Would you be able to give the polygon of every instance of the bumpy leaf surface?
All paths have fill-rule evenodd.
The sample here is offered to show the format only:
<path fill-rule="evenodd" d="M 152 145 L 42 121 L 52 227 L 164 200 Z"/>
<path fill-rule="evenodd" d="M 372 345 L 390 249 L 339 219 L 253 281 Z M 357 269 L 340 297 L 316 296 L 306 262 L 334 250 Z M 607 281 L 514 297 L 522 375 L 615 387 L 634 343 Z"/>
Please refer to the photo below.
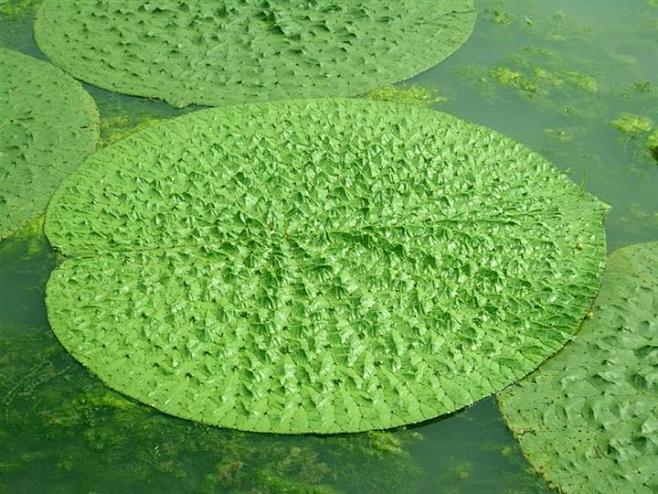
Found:
<path fill-rule="evenodd" d="M 575 186 L 541 157 L 490 130 L 426 109 L 373 101 L 328 99 L 237 106 L 193 113 L 139 133 L 95 154 L 59 189 L 48 210 L 45 229 L 52 243 L 70 258 L 57 268 L 48 284 L 47 306 L 52 327 L 66 348 L 112 387 L 172 414 L 214 424 L 255 431 L 334 433 L 391 427 L 422 421 L 466 406 L 524 376 L 565 343 L 580 324 L 595 294 L 605 255 L 602 204 Z"/>
<path fill-rule="evenodd" d="M 607 493 L 651 494 L 658 491 L 658 242 L 621 248 L 610 256 L 599 295 L 594 304 L 593 318 L 585 322 L 574 341 L 527 378 L 501 393 L 499 402 L 506 421 L 519 440 L 524 452 L 534 467 L 564 493 Z"/>
<path fill-rule="evenodd" d="M 52 65 L 17 52 L 0 48 L 0 239 L 5 238 L 44 211 L 50 197 L 63 178 L 76 169 L 87 154 L 93 150 L 98 136 L 98 115 L 93 100 L 77 82 Z"/>
<path fill-rule="evenodd" d="M 210 105 L 296 97 L 352 96 L 408 78 L 438 63 L 458 48 L 470 35 L 476 16 L 472 0 L 365 0 L 349 2 L 335 0 L 293 1 L 233 0 L 186 2 L 178 0 L 94 0 L 45 0 L 37 16 L 35 35 L 39 45 L 52 61 L 80 79 L 114 91 L 163 99 L 176 106 L 185 106 L 193 103 Z"/>

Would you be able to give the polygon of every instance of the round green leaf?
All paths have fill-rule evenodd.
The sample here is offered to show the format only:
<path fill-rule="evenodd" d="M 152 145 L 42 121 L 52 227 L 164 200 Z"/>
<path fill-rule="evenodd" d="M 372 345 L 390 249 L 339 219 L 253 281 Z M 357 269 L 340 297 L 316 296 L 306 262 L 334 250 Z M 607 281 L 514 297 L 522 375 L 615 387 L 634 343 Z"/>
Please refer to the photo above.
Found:
<path fill-rule="evenodd" d="M 35 28 L 35 37 L 40 47 L 52 61 L 80 79 L 113 91 L 162 99 L 176 106 L 199 104 L 213 105 L 295 97 L 352 96 L 408 78 L 440 62 L 465 42 L 472 30 L 476 15 L 472 0 L 398 0 L 394 2 L 367 0 L 352 2 L 326 0 L 282 2 L 257 0 L 184 2 L 179 0 L 161 0 L 148 2 L 103 0 L 45 0 L 38 13 Z"/>
<path fill-rule="evenodd" d="M 505 390 L 499 398 L 502 413 L 532 465 L 562 492 L 584 494 L 599 493 L 653 494 L 658 487 L 658 242 L 631 246 L 616 251 L 609 257 L 600 292 L 594 304 L 592 319 L 585 322 L 573 342 L 520 383 Z"/>
<path fill-rule="evenodd" d="M 97 111 L 92 99 L 77 82 L 52 65 L 14 51 L 0 48 L 0 72 L 2 76 L 0 91 L 0 240 L 7 237 L 43 212 L 50 197 L 63 178 L 76 169 L 87 154 L 93 150 L 99 133 Z"/>
<path fill-rule="evenodd" d="M 334 433 L 392 427 L 421 421 L 460 409 L 524 376 L 565 343 L 580 324 L 596 291 L 604 258 L 603 205 L 571 183 L 542 158 L 494 132 L 432 110 L 365 100 L 325 99 L 236 106 L 193 113 L 139 133 L 96 153 L 57 193 L 48 210 L 45 229 L 51 242 L 68 257 L 54 272 L 48 284 L 47 301 L 50 324 L 66 348 L 110 386 L 168 413 L 204 422 L 253 431 Z"/>

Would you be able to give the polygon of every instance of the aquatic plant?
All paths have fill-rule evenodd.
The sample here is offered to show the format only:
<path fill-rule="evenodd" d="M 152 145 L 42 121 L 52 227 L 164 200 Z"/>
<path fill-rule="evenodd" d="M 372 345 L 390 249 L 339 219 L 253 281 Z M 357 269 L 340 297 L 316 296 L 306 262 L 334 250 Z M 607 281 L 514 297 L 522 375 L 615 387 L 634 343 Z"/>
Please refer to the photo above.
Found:
<path fill-rule="evenodd" d="M 56 194 L 48 209 L 45 229 L 52 244 L 68 257 L 54 272 L 48 284 L 47 301 L 50 324 L 64 346 L 110 386 L 166 412 L 207 423 L 253 431 L 331 433 L 396 427 L 458 410 L 522 377 L 564 344 L 579 325 L 595 293 L 604 258 L 603 205 L 560 174 L 545 160 L 495 132 L 438 112 L 418 107 L 352 99 L 328 99 L 236 106 L 188 114 L 140 132 L 96 153 Z"/>
<path fill-rule="evenodd" d="M 552 72 L 545 68 L 535 67 L 531 69 L 520 67 L 513 69 L 507 66 L 502 65 L 494 68 L 489 72 L 489 77 L 500 84 L 517 89 L 520 94 L 529 97 L 540 95 L 549 95 L 557 89 L 572 88 L 595 94 L 598 90 L 598 83 L 595 77 L 572 70 L 564 70 L 560 72 Z M 520 66 L 521 62 L 517 61 L 516 66 Z"/>
<path fill-rule="evenodd" d="M 627 113 L 623 113 L 610 123 L 615 127 L 628 136 L 628 142 L 632 142 L 639 143 L 643 148 L 641 154 L 647 154 L 658 164 L 658 129 L 654 129 L 654 122 L 649 116 Z M 638 141 L 637 137 L 641 137 Z"/>
<path fill-rule="evenodd" d="M 0 93 L 0 177 L 0 240 L 42 214 L 51 195 L 62 179 L 76 169 L 87 154 L 93 150 L 98 136 L 98 116 L 93 101 L 77 82 L 52 65 L 17 52 L 0 48 L 0 71 L 3 76 L 3 89 Z"/>
<path fill-rule="evenodd" d="M 575 3 L 568 7 L 550 2 L 521 2 L 514 0 L 484 0 L 479 6 L 479 23 L 467 46 L 446 64 L 441 64 L 419 80 L 437 82 L 449 99 L 444 108 L 509 134 L 542 153 L 559 167 L 571 170 L 575 181 L 612 207 L 606 221 L 608 245 L 612 249 L 633 243 L 646 242 L 658 238 L 658 222 L 654 221 L 656 206 L 656 158 L 643 133 L 623 135 L 610 124 L 625 113 L 644 116 L 658 123 L 658 87 L 655 83 L 655 41 L 658 25 L 654 8 L 635 1 L 624 6 L 609 2 L 604 10 L 589 5 L 586 19 Z M 640 217 L 631 211 L 630 204 L 645 210 Z M 493 76 L 499 71 L 503 77 L 504 83 Z M 620 50 L 619 40 L 624 40 L 626 49 Z M 523 19 L 527 16 L 533 21 L 531 26 Z"/>
<path fill-rule="evenodd" d="M 657 129 L 647 136 L 646 142 L 646 146 L 649 151 L 657 164 L 658 162 L 658 129 Z"/>
<path fill-rule="evenodd" d="M 416 433 L 401 430 L 385 433 L 327 437 L 300 436 L 296 437 L 241 433 L 181 420 L 160 413 L 107 388 L 73 359 L 59 344 L 47 324 L 43 296 L 46 281 L 54 263 L 54 255 L 43 235 L 29 233 L 14 234 L 0 244 L 0 288 L 11 287 L 0 299 L 0 364 L 3 378 L 0 382 L 0 492 L 88 492 L 133 492 L 142 491 L 164 493 L 199 492 L 282 492 L 317 492 L 402 493 L 417 492 L 417 467 L 407 450 L 418 441 Z M 399 449 L 385 448 L 381 444 L 397 445 Z"/>
<path fill-rule="evenodd" d="M 653 127 L 653 121 L 648 117 L 641 115 L 624 113 L 611 122 L 612 125 L 623 133 L 630 134 L 644 133 L 650 131 Z"/>
<path fill-rule="evenodd" d="M 658 242 L 634 245 L 617 250 L 609 257 L 600 292 L 595 301 L 591 319 L 587 320 L 572 342 L 528 377 L 500 394 L 499 403 L 505 420 L 518 439 L 525 454 L 537 471 L 563 492 L 580 494 L 622 492 L 632 494 L 651 494 L 658 488 L 658 377 L 656 370 L 658 359 Z"/>
<path fill-rule="evenodd" d="M 0 327 L 0 342 L 5 350 L 0 357 L 0 361 L 6 381 L 0 382 L 0 436 L 3 446 L 0 456 L 0 476 L 7 484 L 9 492 L 21 492 L 26 484 L 32 492 L 118 491 L 133 492 L 145 489 L 149 492 L 272 492 L 326 493 L 331 492 L 417 492 L 413 479 L 417 467 L 407 453 L 381 451 L 368 434 L 326 439 L 315 437 L 287 437 L 249 434 L 196 424 L 157 413 L 153 409 L 131 401 L 108 389 L 86 372 L 63 351 L 48 326 L 20 328 Z M 395 432 L 395 439 L 405 449 L 415 441 L 411 432 Z M 373 478 L 363 479 L 363 471 L 371 472 Z M 38 469 L 44 474 L 35 480 L 34 469 Z M 345 488 L 329 487 L 338 484 Z"/>
<path fill-rule="evenodd" d="M 164 120 L 159 118 L 147 118 L 139 120 L 136 124 L 125 115 L 118 115 L 113 117 L 105 118 L 101 120 L 101 136 L 99 145 L 104 146 L 117 142 L 141 130 L 158 124 Z"/>
<path fill-rule="evenodd" d="M 7 16 L 13 16 L 31 13 L 35 10 L 37 5 L 41 0 L 0 0 L 0 14 Z"/>
<path fill-rule="evenodd" d="M 119 2 L 75 0 L 45 0 L 38 13 L 35 25 L 35 37 L 40 47 L 52 61 L 80 79 L 113 91 L 162 99 L 178 107 L 195 103 L 211 105 L 293 97 L 356 96 L 375 88 L 406 79 L 438 63 L 457 49 L 470 35 L 476 16 L 472 0 L 400 0 L 391 4 L 375 0 L 360 1 L 356 4 L 326 0 L 310 2 L 289 2 L 284 5 L 256 0 L 237 2 L 181 2 L 174 0 Z"/>
<path fill-rule="evenodd" d="M 405 86 L 401 87 L 393 86 L 387 86 L 370 91 L 364 96 L 368 98 L 379 101 L 383 101 L 427 107 L 446 101 L 446 98 L 439 94 L 438 92 L 422 86 Z"/>

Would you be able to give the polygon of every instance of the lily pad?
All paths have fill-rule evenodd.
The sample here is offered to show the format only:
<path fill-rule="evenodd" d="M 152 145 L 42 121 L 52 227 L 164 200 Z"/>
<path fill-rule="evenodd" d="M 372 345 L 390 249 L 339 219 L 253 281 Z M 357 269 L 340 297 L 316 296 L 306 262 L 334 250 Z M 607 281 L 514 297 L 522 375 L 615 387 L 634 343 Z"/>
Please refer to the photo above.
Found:
<path fill-rule="evenodd" d="M 294 97 L 352 96 L 408 78 L 442 61 L 464 43 L 472 31 L 476 16 L 472 0 L 416 0 L 343 2 L 331 0 L 281 2 L 256 0 L 209 2 L 187 2 L 172 0 L 118 2 L 110 0 L 45 0 L 37 15 L 35 37 L 40 47 L 52 61 L 82 80 L 113 91 L 161 99 L 180 107 L 192 104 L 217 105 Z"/>
<path fill-rule="evenodd" d="M 244 430 L 289 433 L 332 433 L 385 428 L 418 422 L 455 411 L 501 389 L 527 374 L 565 343 L 580 324 L 595 296 L 605 257 L 602 204 L 573 184 L 540 156 L 490 130 L 429 109 L 357 99 L 324 99 L 235 106 L 196 112 L 139 132 L 96 153 L 59 189 L 48 208 L 45 229 L 51 243 L 68 257 L 53 273 L 47 288 L 48 314 L 53 330 L 66 348 L 110 386 L 172 415 Z"/>
<path fill-rule="evenodd" d="M 0 92 L 0 196 L 0 240 L 5 238 L 43 213 L 50 197 L 63 178 L 76 169 L 87 154 L 93 150 L 99 133 L 98 116 L 94 102 L 79 83 L 52 65 L 14 51 L 0 48 L 0 72 L 2 76 L 2 88 Z"/>
<path fill-rule="evenodd" d="M 620 492 L 632 494 L 654 494 L 658 487 L 658 241 L 619 249 L 609 257 L 600 292 L 595 302 L 592 319 L 587 321 L 571 343 L 527 378 L 504 391 L 499 398 L 502 413 L 530 462 L 551 484 L 565 493 L 587 494 Z"/>

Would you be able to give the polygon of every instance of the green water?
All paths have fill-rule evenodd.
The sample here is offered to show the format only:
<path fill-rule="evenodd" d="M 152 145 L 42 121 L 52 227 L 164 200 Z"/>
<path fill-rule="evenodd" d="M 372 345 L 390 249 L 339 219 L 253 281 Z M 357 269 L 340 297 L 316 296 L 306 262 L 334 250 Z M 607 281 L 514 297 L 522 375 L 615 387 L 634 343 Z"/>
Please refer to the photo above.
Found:
<path fill-rule="evenodd" d="M 43 300 L 44 285 L 57 258 L 36 227 L 0 244 L 0 493 L 154 493 L 205 492 L 372 493 L 541 493 L 550 491 L 522 457 L 515 442 L 501 420 L 494 399 L 487 399 L 455 415 L 403 430 L 328 437 L 289 437 L 243 433 L 199 425 L 163 415 L 107 389 L 62 350 L 48 327 Z M 547 156 L 559 167 L 572 172 L 572 178 L 611 206 L 606 226 L 610 248 L 658 238 L 658 164 L 647 145 L 648 132 L 623 133 L 611 123 L 625 113 L 649 117 L 658 129 L 658 1 L 512 1 L 478 1 L 479 19 L 472 37 L 463 48 L 443 63 L 408 82 L 437 92 L 447 100 L 436 104 L 437 108 L 497 129 Z M 101 111 L 104 142 L 116 140 L 136 126 L 180 113 L 165 104 L 89 88 Z M 0 43 L 42 58 L 31 37 L 32 0 L 0 1 L 0 12 L 8 5 L 21 7 L 0 13 Z"/>

